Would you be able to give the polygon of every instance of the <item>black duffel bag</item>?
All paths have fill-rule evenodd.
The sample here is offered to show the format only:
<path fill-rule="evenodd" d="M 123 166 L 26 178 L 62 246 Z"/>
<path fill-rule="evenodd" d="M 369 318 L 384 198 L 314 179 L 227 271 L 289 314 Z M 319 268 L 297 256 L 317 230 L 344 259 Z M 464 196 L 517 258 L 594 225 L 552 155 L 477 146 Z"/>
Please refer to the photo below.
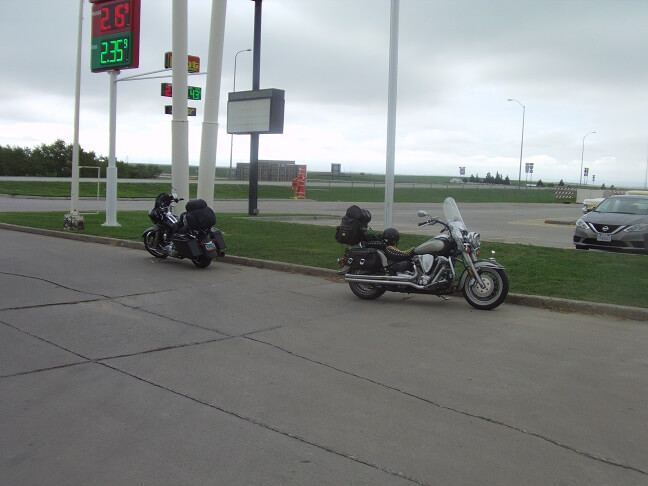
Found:
<path fill-rule="evenodd" d="M 367 231 L 367 226 L 371 219 L 371 214 L 367 209 L 362 209 L 356 205 L 352 205 L 347 210 L 345 216 L 342 217 L 341 223 L 336 229 L 335 240 L 342 244 L 356 245 L 365 239 Z"/>

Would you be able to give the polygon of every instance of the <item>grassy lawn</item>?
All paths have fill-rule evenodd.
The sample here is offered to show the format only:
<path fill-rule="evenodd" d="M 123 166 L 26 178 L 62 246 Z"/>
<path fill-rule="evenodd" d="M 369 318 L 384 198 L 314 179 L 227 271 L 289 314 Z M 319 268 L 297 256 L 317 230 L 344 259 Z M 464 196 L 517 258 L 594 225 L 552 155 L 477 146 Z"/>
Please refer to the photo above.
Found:
<path fill-rule="evenodd" d="M 510 291 L 514 293 L 539 295 L 648 308 L 648 300 L 645 295 L 648 256 L 547 248 L 528 245 L 483 242 L 482 256 L 488 257 L 496 250 L 496 259 L 507 268 L 511 284 Z M 279 222 L 240 214 L 217 214 L 217 225 L 225 234 L 229 254 L 333 269 L 337 268 L 336 259 L 344 252 L 344 247 L 335 241 L 333 227 Z M 82 233 L 139 241 L 142 231 L 151 225 L 145 211 L 121 211 L 118 218 L 121 227 L 103 227 L 105 213 L 84 216 L 86 228 Z M 40 213 L 0 213 L 0 222 L 62 231 L 64 212 L 44 212 Z M 403 235 L 399 246 L 404 249 L 426 240 L 426 235 Z"/>
<path fill-rule="evenodd" d="M 450 196 L 461 202 L 512 202 L 551 203 L 556 202 L 553 189 L 505 189 L 494 187 L 468 187 L 451 185 L 446 187 L 396 187 L 394 193 L 394 202 L 439 202 Z M 324 201 L 383 202 L 385 194 L 384 187 L 362 187 L 350 185 L 342 187 L 310 187 L 306 185 L 306 195 L 309 200 Z M 13 181 L 0 181 L 0 194 L 21 195 L 49 197 L 70 197 L 70 183 L 57 181 L 47 182 Z M 158 182 L 154 183 L 118 183 L 118 198 L 141 198 L 154 199 L 159 193 L 171 191 L 171 182 Z M 244 184 L 230 184 L 223 182 L 217 182 L 214 187 L 214 197 L 218 199 L 248 199 L 248 186 Z M 294 194 L 290 187 L 259 184 L 257 196 L 261 199 L 291 199 Z M 79 186 L 80 197 L 97 197 L 97 183 L 81 182 Z M 190 183 L 190 198 L 196 198 L 197 183 Z M 99 196 L 105 198 L 105 183 L 99 183 Z"/>

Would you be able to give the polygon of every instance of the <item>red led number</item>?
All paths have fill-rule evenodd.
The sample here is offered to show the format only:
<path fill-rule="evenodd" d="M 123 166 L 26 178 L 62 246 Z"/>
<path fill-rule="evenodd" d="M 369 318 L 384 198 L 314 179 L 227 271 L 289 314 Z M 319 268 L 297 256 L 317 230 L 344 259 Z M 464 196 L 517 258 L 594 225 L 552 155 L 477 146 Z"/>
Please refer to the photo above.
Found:
<path fill-rule="evenodd" d="M 115 26 L 118 28 L 124 28 L 127 24 L 126 15 L 129 11 L 129 7 L 128 2 L 124 4 L 120 4 L 116 6 L 115 13 Z"/>
<path fill-rule="evenodd" d="M 125 1 L 120 3 L 106 6 L 101 8 L 101 17 L 100 26 L 102 32 L 110 31 L 116 29 L 121 29 L 129 26 L 130 22 L 130 11 L 129 2 Z"/>

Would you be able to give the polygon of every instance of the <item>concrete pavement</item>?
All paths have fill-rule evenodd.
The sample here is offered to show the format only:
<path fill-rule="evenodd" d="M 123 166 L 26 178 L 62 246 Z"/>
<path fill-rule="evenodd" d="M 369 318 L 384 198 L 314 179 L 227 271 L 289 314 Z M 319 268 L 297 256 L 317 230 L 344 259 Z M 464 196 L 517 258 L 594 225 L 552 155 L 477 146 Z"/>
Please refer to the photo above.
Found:
<path fill-rule="evenodd" d="M 201 271 L 185 260 L 155 260 L 142 250 L 0 230 L 0 398 L 0 475 L 7 484 L 391 484 L 647 484 L 648 470 L 646 345 L 648 333 L 646 322 L 551 311 L 506 303 L 491 313 L 474 310 L 460 297 L 448 301 L 422 296 L 386 295 L 371 303 L 358 300 L 344 285 L 324 277 L 219 263 Z"/>

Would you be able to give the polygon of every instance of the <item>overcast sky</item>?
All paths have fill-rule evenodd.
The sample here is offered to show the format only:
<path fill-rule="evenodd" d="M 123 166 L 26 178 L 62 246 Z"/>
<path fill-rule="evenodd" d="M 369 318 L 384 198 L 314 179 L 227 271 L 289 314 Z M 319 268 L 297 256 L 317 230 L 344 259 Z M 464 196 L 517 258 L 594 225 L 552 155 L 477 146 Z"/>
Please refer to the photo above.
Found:
<path fill-rule="evenodd" d="M 467 175 L 489 173 L 518 178 L 523 107 L 506 99 L 515 98 L 526 106 L 522 176 L 525 162 L 534 162 L 533 180 L 578 182 L 585 135 L 584 162 L 596 184 L 644 186 L 648 156 L 648 0 L 401 0 L 395 173 L 459 176 L 459 166 L 465 166 Z M 308 165 L 309 170 L 330 170 L 330 163 L 341 163 L 343 171 L 384 173 L 386 156 L 387 96 L 390 0 L 264 0 L 263 7 L 261 62 L 261 88 L 283 88 L 286 98 L 284 134 L 261 136 L 259 158 L 289 160 Z M 72 144 L 78 0 L 0 0 L 0 145 L 33 146 L 60 138 Z M 170 99 L 160 97 L 160 79 L 118 83 L 117 158 L 131 162 L 171 163 L 171 117 L 163 112 Z M 108 74 L 90 72 L 90 4 L 84 8 L 80 146 L 101 155 L 108 155 Z M 254 3 L 248 0 L 229 0 L 227 7 L 217 158 L 217 166 L 229 166 L 230 136 L 225 133 L 226 93 L 232 89 L 235 52 L 252 47 Z M 142 0 L 140 68 L 122 71 L 122 77 L 162 69 L 165 52 L 171 50 L 171 0 Z M 211 0 L 189 0 L 189 54 L 200 56 L 202 70 L 206 70 Z M 197 101 L 198 117 L 189 117 L 190 164 L 198 165 L 203 101 Z M 236 90 L 251 90 L 252 52 L 238 55 Z M 249 136 L 235 136 L 233 163 L 249 161 Z M 205 76 L 189 77 L 189 85 L 205 86 Z"/>

